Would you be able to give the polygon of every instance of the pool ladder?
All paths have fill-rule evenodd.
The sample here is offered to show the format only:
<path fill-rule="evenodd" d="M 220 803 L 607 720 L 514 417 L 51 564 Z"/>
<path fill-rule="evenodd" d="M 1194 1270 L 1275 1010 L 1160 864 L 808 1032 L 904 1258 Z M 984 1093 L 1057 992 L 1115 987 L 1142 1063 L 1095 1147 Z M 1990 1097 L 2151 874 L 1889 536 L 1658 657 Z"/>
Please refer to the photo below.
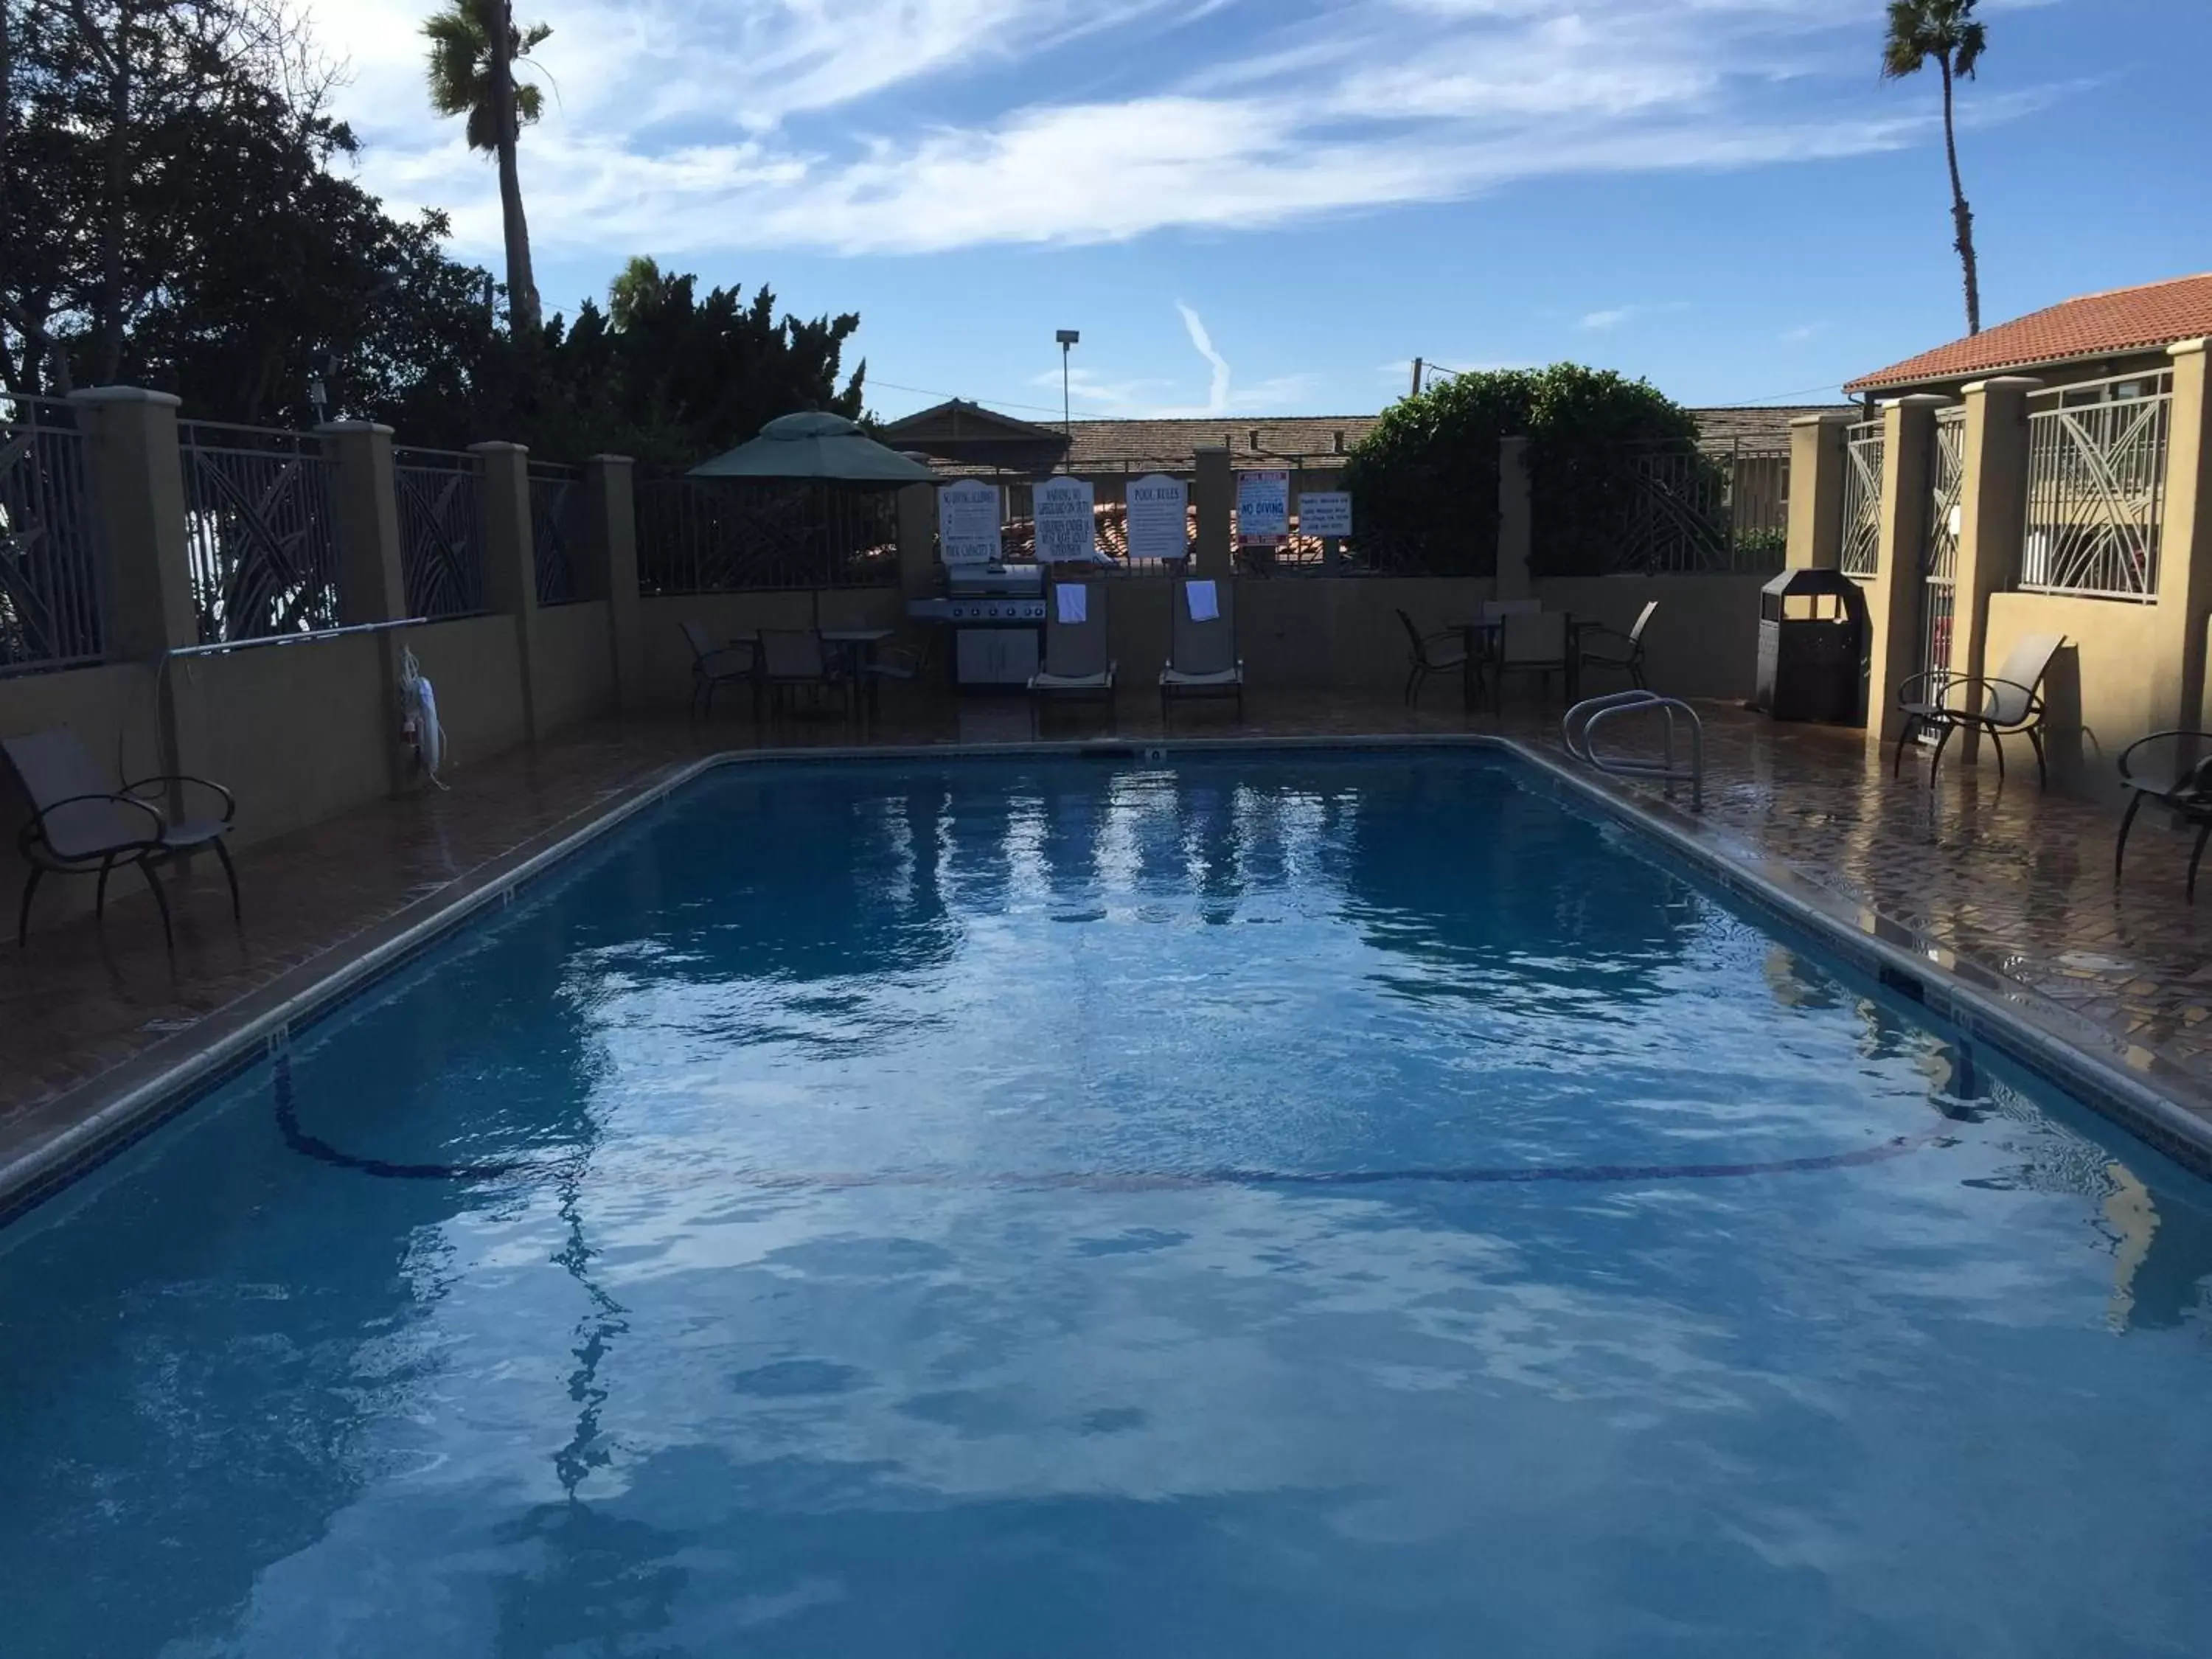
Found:
<path fill-rule="evenodd" d="M 1702 811 L 1704 763 L 1702 720 L 1685 702 L 1643 690 L 1633 690 L 1577 702 L 1563 718 L 1561 736 L 1570 754 L 1597 771 L 1613 775 L 1656 778 L 1671 787 L 1679 781 L 1691 785 L 1693 811 Z M 1656 712 L 1663 720 L 1664 742 L 1663 760 L 1602 754 L 1595 744 L 1601 727 L 1620 718 Z M 1688 725 L 1689 750 L 1686 768 L 1677 763 L 1676 732 L 1678 718 Z"/>

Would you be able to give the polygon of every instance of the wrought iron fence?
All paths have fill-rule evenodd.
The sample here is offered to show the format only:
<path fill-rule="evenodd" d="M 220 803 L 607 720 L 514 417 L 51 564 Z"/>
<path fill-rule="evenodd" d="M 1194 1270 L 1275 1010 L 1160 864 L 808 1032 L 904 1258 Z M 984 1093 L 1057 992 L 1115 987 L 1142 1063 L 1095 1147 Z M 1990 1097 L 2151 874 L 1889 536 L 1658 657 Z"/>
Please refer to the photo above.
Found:
<path fill-rule="evenodd" d="M 1955 608 L 1955 583 L 1963 513 L 1965 479 L 1965 433 L 1963 408 L 1940 410 L 1935 426 L 1929 525 L 1923 545 L 1920 668 L 1930 676 L 1929 696 L 1939 700 L 1949 675 L 1950 646 Z"/>
<path fill-rule="evenodd" d="M 533 461 L 529 464 L 528 485 L 538 604 L 543 606 L 573 603 L 583 598 L 577 563 L 577 543 L 584 494 L 576 468 Z"/>
<path fill-rule="evenodd" d="M 315 434 L 202 422 L 179 422 L 179 447 L 191 582 L 202 644 L 228 643 L 333 627 L 338 617 L 337 534 L 332 498 L 334 465 Z"/>
<path fill-rule="evenodd" d="M 452 617 L 476 614 L 483 609 L 482 534 L 482 470 L 477 456 L 454 452 L 402 447 L 394 451 L 394 472 L 401 544 L 402 576 L 410 614 L 431 617 Z"/>
<path fill-rule="evenodd" d="M 1848 576 L 1870 579 L 1879 573 L 1881 532 L 1881 503 L 1887 463 L 1887 441 L 1884 422 L 1879 419 L 1851 424 L 1847 429 L 1843 481 L 1840 570 Z"/>
<path fill-rule="evenodd" d="M 2027 504 L 2020 587 L 2142 601 L 2155 600 L 2165 504 L 2172 393 L 2170 373 L 2120 378 L 2039 393 L 2030 400 Z"/>
<path fill-rule="evenodd" d="M 1643 447 L 1632 455 L 1621 531 L 1611 568 L 1617 573 L 1681 574 L 1779 569 L 1785 560 L 1789 459 L 1786 450 L 1746 450 L 1737 444 L 1725 450 L 1686 445 Z"/>
<path fill-rule="evenodd" d="M 83 437 L 74 406 L 62 401 L 0 393 L 0 673 L 95 662 L 101 658 L 100 545 L 89 505 Z"/>
<path fill-rule="evenodd" d="M 646 594 L 678 594 L 773 588 L 842 587 L 893 585 L 897 580 L 896 492 L 823 484 L 678 477 L 641 480 L 635 492 L 640 588 Z"/>

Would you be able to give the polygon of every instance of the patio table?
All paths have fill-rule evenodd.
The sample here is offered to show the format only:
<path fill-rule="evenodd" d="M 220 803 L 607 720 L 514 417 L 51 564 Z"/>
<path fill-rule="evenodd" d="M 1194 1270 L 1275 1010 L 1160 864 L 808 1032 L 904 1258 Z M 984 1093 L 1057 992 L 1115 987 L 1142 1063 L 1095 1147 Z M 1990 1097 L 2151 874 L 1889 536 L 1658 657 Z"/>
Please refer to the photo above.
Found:
<path fill-rule="evenodd" d="M 1470 711 L 1476 708 L 1483 665 L 1492 660 L 1501 642 L 1503 617 L 1486 620 L 1461 621 L 1446 625 L 1462 636 L 1465 656 L 1462 675 L 1463 708 Z M 1579 683 L 1579 634 L 1583 626 L 1571 612 L 1566 615 L 1566 660 L 1564 672 L 1569 702 L 1573 702 Z"/>

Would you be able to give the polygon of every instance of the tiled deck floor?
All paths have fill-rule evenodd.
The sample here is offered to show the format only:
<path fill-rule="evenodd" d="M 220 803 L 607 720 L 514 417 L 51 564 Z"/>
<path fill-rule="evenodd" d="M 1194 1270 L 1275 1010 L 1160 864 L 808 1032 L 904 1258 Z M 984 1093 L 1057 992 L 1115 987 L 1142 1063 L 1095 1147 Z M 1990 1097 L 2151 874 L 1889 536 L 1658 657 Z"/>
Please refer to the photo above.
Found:
<path fill-rule="evenodd" d="M 1912 764 L 1895 784 L 1856 732 L 1776 725 L 1732 708 L 1709 706 L 1707 825 L 1747 857 L 1780 858 L 1804 877 L 1902 923 L 2179 1066 L 2212 1091 L 2212 902 L 2201 919 L 2181 898 L 2187 841 L 2160 823 L 2138 825 L 2126 889 L 2115 892 L 2109 871 L 2116 813 L 1960 766 L 1931 793 Z M 234 931 L 212 869 L 197 872 L 177 898 L 178 949 L 165 954 L 149 898 L 139 892 L 112 902 L 104 927 L 86 921 L 33 935 L 27 951 L 0 947 L 0 1153 L 22 1146 L 32 1115 L 51 1124 L 60 1097 L 81 1089 L 88 1108 L 102 1075 L 311 960 L 346 946 L 410 904 L 569 820 L 579 821 L 692 757 L 718 749 L 850 744 L 854 731 L 836 717 L 787 720 L 760 731 L 742 716 L 694 729 L 680 722 L 597 727 L 457 775 L 452 793 L 378 805 L 240 854 L 246 926 Z M 1242 721 L 1225 704 L 1177 709 L 1177 736 L 1502 731 L 1556 748 L 1556 715 L 1464 716 L 1441 694 L 1413 715 L 1391 700 L 1255 695 Z M 1029 719 L 1019 705 L 945 699 L 890 715 L 868 738 L 876 743 L 1026 741 Z M 1161 731 L 1157 708 L 1146 702 L 1055 716 L 1047 735 L 1147 737 Z"/>

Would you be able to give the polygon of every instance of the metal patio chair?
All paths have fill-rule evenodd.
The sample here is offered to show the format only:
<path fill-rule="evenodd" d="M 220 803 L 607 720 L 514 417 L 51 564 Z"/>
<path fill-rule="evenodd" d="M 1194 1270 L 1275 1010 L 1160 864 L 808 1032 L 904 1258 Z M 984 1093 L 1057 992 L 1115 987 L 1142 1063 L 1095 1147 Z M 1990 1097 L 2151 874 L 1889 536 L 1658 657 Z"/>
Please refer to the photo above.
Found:
<path fill-rule="evenodd" d="M 1233 583 L 1227 580 L 1177 580 L 1170 585 L 1170 653 L 1159 677 L 1163 724 L 1166 722 L 1170 699 L 1175 696 L 1232 696 L 1241 714 L 1243 683 L 1243 665 L 1237 655 L 1234 624 Z M 1193 589 L 1212 591 L 1214 615 L 1201 620 L 1194 615 Z"/>
<path fill-rule="evenodd" d="M 2005 776 L 2002 736 L 2027 736 L 2038 761 L 2039 787 L 2047 788 L 2047 763 L 2041 731 L 2047 710 L 2041 694 L 2042 683 L 2051 660 L 2065 641 L 2061 635 L 2031 635 L 2017 640 L 1996 677 L 1974 676 L 1931 670 L 1912 676 L 1898 686 L 1897 704 L 1905 717 L 1893 764 L 1893 777 L 1899 775 L 1905 749 L 1923 729 L 1936 730 L 1939 735 L 1929 768 L 1929 784 L 1932 788 L 1943 751 L 1954 731 L 1966 728 L 1988 734 L 1995 747 L 2000 781 Z M 1937 687 L 1933 700 L 1909 696 L 1914 685 Z"/>
<path fill-rule="evenodd" d="M 759 632 L 758 679 L 770 698 L 788 707 L 793 692 L 804 689 L 812 696 L 834 689 L 848 697 L 849 708 L 853 683 L 850 677 L 836 672 L 821 632 L 811 629 L 763 629 Z"/>
<path fill-rule="evenodd" d="M 1425 635 L 1406 610 L 1395 611 L 1406 633 L 1409 647 L 1409 671 L 1401 701 L 1409 705 L 1416 704 L 1421 690 L 1431 675 L 1465 672 L 1469 659 L 1460 630 L 1448 629 Z"/>
<path fill-rule="evenodd" d="M 748 684 L 753 687 L 757 704 L 759 696 L 757 676 L 757 653 L 753 642 L 741 641 L 717 646 L 704 626 L 689 620 L 679 625 L 694 656 L 690 709 L 694 716 L 710 715 L 715 690 L 725 684 Z"/>
<path fill-rule="evenodd" d="M 1632 626 L 1625 635 L 1602 624 L 1586 624 L 1578 631 L 1579 660 L 1582 667 L 1601 667 L 1625 672 L 1636 690 L 1648 690 L 1644 672 L 1644 635 L 1658 607 L 1659 600 L 1647 601 Z M 1593 640 L 1599 645 L 1596 650 L 1589 648 Z"/>
<path fill-rule="evenodd" d="M 2134 823 L 2146 800 L 2156 801 L 2198 830 L 2186 872 L 2185 896 L 2192 904 L 2199 867 L 2208 841 L 2212 839 L 2212 732 L 2191 729 L 2175 729 L 2152 733 L 2130 744 L 2117 759 L 2122 786 L 2130 792 L 2130 800 L 2119 828 L 2114 854 L 2114 884 L 2121 880 L 2125 851 Z M 2137 752 L 2155 744 L 2169 745 L 2163 753 L 2137 763 Z"/>
<path fill-rule="evenodd" d="M 1571 648 L 1570 618 L 1565 611 L 1509 611 L 1499 619 L 1497 653 L 1489 665 L 1494 672 L 1493 710 L 1502 713 L 1504 680 L 1509 673 L 1540 674 L 1547 691 L 1552 673 L 1561 674 L 1571 703 L 1577 689 L 1577 665 Z"/>
<path fill-rule="evenodd" d="M 169 902 L 152 866 L 209 847 L 216 853 L 228 882 L 234 921 L 241 919 L 238 881 L 225 842 L 235 814 L 235 799 L 227 788 L 204 779 L 181 775 L 164 775 L 136 780 L 113 789 L 74 731 L 59 728 L 0 740 L 1 744 L 34 811 L 19 835 L 18 847 L 29 871 L 19 908 L 18 946 L 26 945 L 33 896 L 45 874 L 97 876 L 95 915 L 102 916 L 109 874 L 120 865 L 137 867 L 155 896 L 168 944 L 174 945 Z M 163 806 L 137 793 L 153 785 L 173 785 L 210 790 L 222 799 L 222 817 L 172 821 Z"/>

